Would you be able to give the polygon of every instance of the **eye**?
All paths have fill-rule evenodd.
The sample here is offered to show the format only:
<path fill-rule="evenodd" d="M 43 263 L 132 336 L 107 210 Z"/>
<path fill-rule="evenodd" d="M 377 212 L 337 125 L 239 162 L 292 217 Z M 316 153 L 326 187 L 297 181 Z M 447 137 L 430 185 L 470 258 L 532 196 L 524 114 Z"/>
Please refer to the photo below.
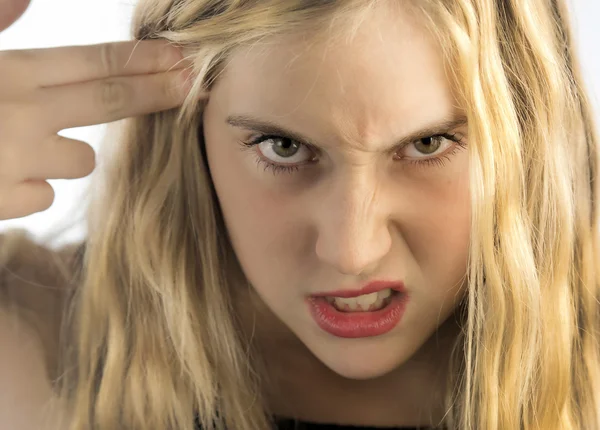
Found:
<path fill-rule="evenodd" d="M 297 171 L 303 165 L 308 164 L 316 160 L 316 152 L 310 145 L 301 143 L 293 139 L 284 136 L 268 135 L 261 134 L 249 141 L 240 141 L 240 149 L 245 151 L 250 150 L 259 166 L 263 166 L 267 170 L 271 170 L 275 173 L 289 173 Z"/>
<path fill-rule="evenodd" d="M 285 137 L 267 136 L 263 136 L 256 144 L 257 147 L 262 156 L 268 160 L 280 164 L 295 164 L 310 161 L 312 153 L 312 151 L 306 146 L 291 139 Z"/>
<path fill-rule="evenodd" d="M 444 152 L 448 148 L 460 143 L 460 139 L 456 135 L 446 134 L 438 135 L 421 138 L 411 143 L 404 146 L 399 152 L 404 152 L 399 158 L 404 159 L 408 158 L 411 159 L 422 159 L 440 152 Z"/>

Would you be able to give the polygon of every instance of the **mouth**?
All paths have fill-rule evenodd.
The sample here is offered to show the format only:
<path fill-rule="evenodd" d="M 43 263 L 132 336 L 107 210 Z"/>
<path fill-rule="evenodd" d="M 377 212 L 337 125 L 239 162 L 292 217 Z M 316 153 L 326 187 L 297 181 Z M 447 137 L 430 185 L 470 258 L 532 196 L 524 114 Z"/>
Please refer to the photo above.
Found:
<path fill-rule="evenodd" d="M 383 290 L 350 298 L 344 298 L 332 296 L 312 296 L 307 299 L 310 314 L 321 329 L 337 337 L 346 338 L 358 338 L 380 336 L 394 329 L 401 320 L 408 302 L 408 294 L 388 288 Z"/>

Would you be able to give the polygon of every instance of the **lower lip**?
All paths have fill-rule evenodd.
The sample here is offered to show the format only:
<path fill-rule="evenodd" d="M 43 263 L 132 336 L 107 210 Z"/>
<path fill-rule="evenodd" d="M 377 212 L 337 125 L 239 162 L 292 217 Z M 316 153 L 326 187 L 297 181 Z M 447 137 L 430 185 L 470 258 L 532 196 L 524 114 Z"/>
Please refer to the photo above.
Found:
<path fill-rule="evenodd" d="M 378 311 L 366 312 L 343 312 L 339 311 L 323 297 L 311 297 L 307 300 L 310 310 L 312 316 L 321 329 L 335 336 L 345 338 L 358 338 L 378 336 L 386 333 L 392 330 L 401 320 L 409 297 L 404 293 L 398 293 L 393 295 L 390 303 L 384 308 Z"/>

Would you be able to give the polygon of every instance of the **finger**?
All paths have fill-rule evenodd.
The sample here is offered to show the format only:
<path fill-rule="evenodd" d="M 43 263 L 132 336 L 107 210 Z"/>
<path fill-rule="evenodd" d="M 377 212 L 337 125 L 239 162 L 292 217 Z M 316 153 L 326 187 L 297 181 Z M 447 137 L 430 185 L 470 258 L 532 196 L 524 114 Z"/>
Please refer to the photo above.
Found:
<path fill-rule="evenodd" d="M 67 179 L 75 179 L 85 177 L 92 173 L 96 165 L 96 161 L 94 149 L 86 143 L 76 140 L 66 138 L 58 135 L 54 135 L 49 139 L 41 143 L 36 149 L 35 157 L 30 157 L 23 163 L 22 172 L 22 177 L 28 180 Z"/>
<path fill-rule="evenodd" d="M 46 181 L 27 181 L 11 186 L 9 190 L 0 190 L 0 220 L 5 220 L 21 218 L 48 209 L 53 203 L 55 196 L 53 188 Z"/>
<path fill-rule="evenodd" d="M 116 42 L 85 46 L 73 46 L 27 50 L 19 52 L 14 72 L 27 74 L 36 86 L 41 87 L 57 86 L 123 76 L 159 73 L 167 71 L 173 68 L 178 69 L 191 65 L 189 61 L 183 61 L 183 53 L 163 40 L 152 41 L 138 41 Z"/>
<path fill-rule="evenodd" d="M 69 128 L 107 123 L 126 118 L 174 108 L 182 104 L 188 91 L 185 85 L 187 75 L 185 71 L 174 71 L 165 73 L 100 81 L 45 89 L 39 104 L 41 112 L 45 117 L 40 119 L 51 126 L 53 133 Z M 52 112 L 53 116 L 49 119 L 46 112 Z"/>
<path fill-rule="evenodd" d="M 0 0 L 0 32 L 6 29 L 12 25 L 17 19 L 21 17 L 30 4 L 30 0 Z"/>

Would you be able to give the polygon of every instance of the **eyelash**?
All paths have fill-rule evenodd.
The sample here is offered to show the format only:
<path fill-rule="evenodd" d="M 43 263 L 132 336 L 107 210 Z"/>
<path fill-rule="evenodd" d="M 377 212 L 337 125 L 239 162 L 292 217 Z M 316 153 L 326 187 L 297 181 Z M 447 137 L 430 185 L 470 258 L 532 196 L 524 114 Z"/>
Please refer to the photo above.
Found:
<path fill-rule="evenodd" d="M 417 140 L 426 139 L 430 139 L 443 138 L 455 143 L 454 147 L 443 154 L 438 156 L 420 159 L 407 160 L 406 162 L 419 168 L 432 167 L 430 166 L 442 167 L 460 150 L 465 149 L 467 145 L 465 141 L 456 134 L 452 133 L 442 133 L 436 135 L 423 137 Z M 239 141 L 242 150 L 250 150 L 255 156 L 258 165 L 263 165 L 265 170 L 272 170 L 273 174 L 282 173 L 293 173 L 298 171 L 304 164 L 288 165 L 277 164 L 268 161 L 257 155 L 253 148 L 263 142 L 269 140 L 286 139 L 295 141 L 285 136 L 260 134 L 248 141 Z M 313 150 L 311 146 L 300 143 L 300 145 L 304 145 Z M 409 143 L 400 149 L 402 149 L 413 143 Z"/>

